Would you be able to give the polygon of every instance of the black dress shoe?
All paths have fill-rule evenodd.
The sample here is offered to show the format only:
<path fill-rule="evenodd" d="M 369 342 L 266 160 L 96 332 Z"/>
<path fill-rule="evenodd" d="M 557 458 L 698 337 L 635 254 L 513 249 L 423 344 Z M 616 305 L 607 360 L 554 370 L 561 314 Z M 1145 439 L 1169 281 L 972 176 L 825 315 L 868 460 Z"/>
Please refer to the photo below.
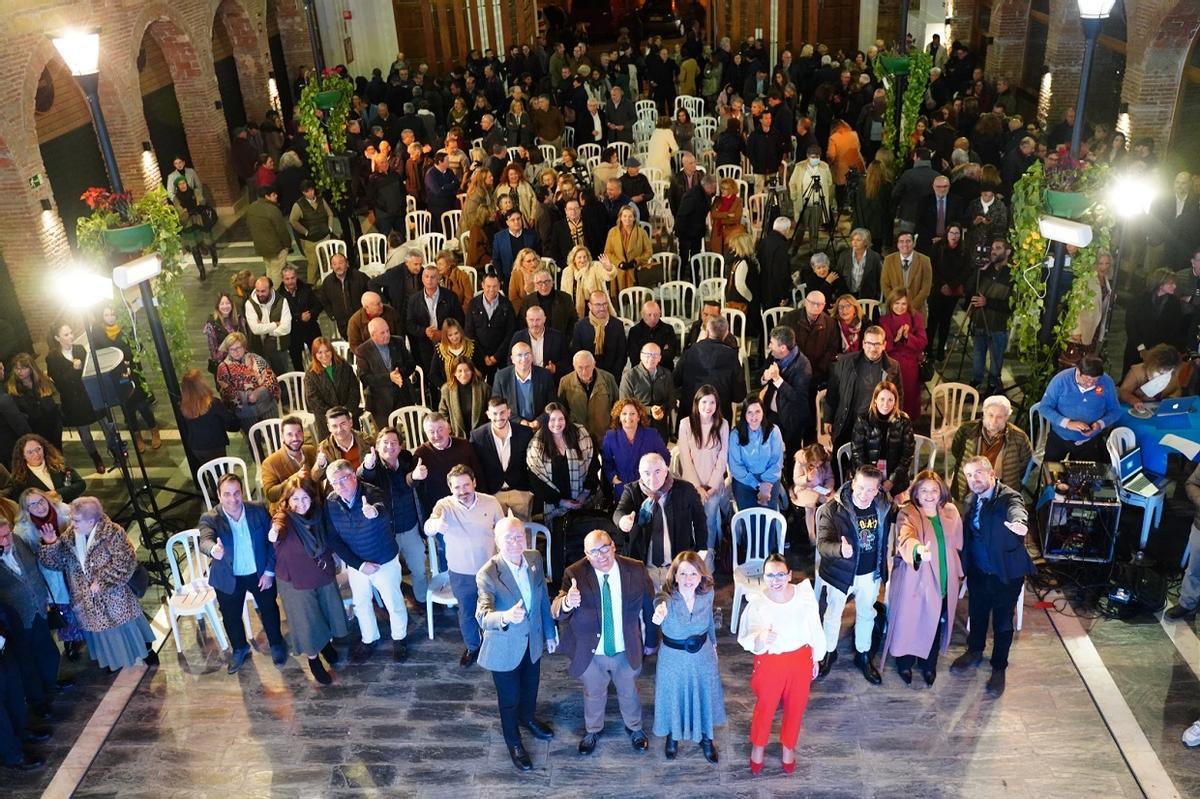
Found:
<path fill-rule="evenodd" d="M 340 667 L 343 663 L 342 657 L 337 649 L 331 641 L 321 650 L 320 654 L 325 660 L 329 667 L 334 668 Z"/>
<path fill-rule="evenodd" d="M 677 756 L 678 750 L 678 743 L 672 736 L 668 735 L 665 740 L 664 749 L 665 757 L 670 760 L 674 760 Z"/>
<path fill-rule="evenodd" d="M 68 678 L 61 678 L 56 681 L 56 685 L 59 690 L 68 690 L 75 687 L 75 680 Z"/>
<path fill-rule="evenodd" d="M 1184 619 L 1191 620 L 1195 618 L 1197 614 L 1197 608 L 1187 608 L 1181 604 L 1176 604 L 1163 613 L 1165 617 L 1171 620 L 1177 620 Z"/>
<path fill-rule="evenodd" d="M 1004 693 L 1006 681 L 1005 674 L 1005 669 L 993 669 L 992 674 L 986 684 L 986 693 L 993 698 L 998 698 Z"/>
<path fill-rule="evenodd" d="M 717 751 L 712 740 L 704 736 L 700 742 L 700 746 L 706 760 L 710 763 L 717 764 L 719 759 Z"/>
<path fill-rule="evenodd" d="M 900 669 L 898 673 L 901 679 L 908 685 L 912 684 L 913 677 L 913 673 L 912 669 Z"/>
<path fill-rule="evenodd" d="M 872 662 L 869 653 L 856 653 L 854 662 L 861 670 L 865 679 L 870 683 L 874 685 L 879 685 L 882 681 L 882 677 Z"/>
<path fill-rule="evenodd" d="M 15 764 L 5 764 L 5 768 L 25 772 L 39 769 L 44 766 L 45 762 L 42 757 L 24 753 L 23 759 Z"/>
<path fill-rule="evenodd" d="M 829 651 L 819 663 L 818 678 L 824 678 L 830 671 L 837 658 L 837 651 Z"/>
<path fill-rule="evenodd" d="M 286 664 L 288 659 L 289 654 L 288 647 L 283 644 L 270 645 L 270 649 L 272 656 L 272 660 L 275 666 L 282 666 Z"/>
<path fill-rule="evenodd" d="M 160 664 L 160 659 L 158 653 L 153 648 L 149 648 L 143 659 L 144 664 L 149 668 L 157 668 Z"/>
<path fill-rule="evenodd" d="M 648 750 L 649 742 L 647 737 L 643 730 L 632 730 L 626 728 L 627 733 L 629 734 L 632 746 L 635 751 L 644 751 Z"/>
<path fill-rule="evenodd" d="M 374 651 L 376 643 L 367 644 L 360 641 L 354 647 L 351 652 L 350 658 L 352 663 L 361 664 L 365 662 L 370 658 Z"/>
<path fill-rule="evenodd" d="M 923 678 L 927 686 L 932 686 L 936 680 L 937 672 L 931 669 L 932 670 L 924 670 L 922 673 Z"/>
<path fill-rule="evenodd" d="M 528 772 L 532 770 L 533 766 L 529 756 L 522 744 L 517 744 L 509 747 L 509 753 L 515 767 L 522 772 Z"/>
<path fill-rule="evenodd" d="M 393 640 L 393 661 L 398 663 L 406 661 L 408 657 L 408 652 L 406 644 L 404 641 L 397 641 Z"/>
<path fill-rule="evenodd" d="M 460 666 L 466 668 L 475 663 L 478 657 L 478 650 L 467 649 L 465 649 L 460 657 Z"/>
<path fill-rule="evenodd" d="M 950 669 L 952 673 L 958 673 L 977 666 L 982 662 L 983 656 L 982 651 L 974 651 L 968 650 L 954 660 L 951 664 Z"/>
<path fill-rule="evenodd" d="M 228 674 L 235 674 L 241 669 L 250 655 L 251 650 L 249 646 L 237 649 L 232 652 L 227 670 Z"/>
<path fill-rule="evenodd" d="M 594 752 L 600 733 L 587 733 L 582 738 L 578 746 L 578 750 L 581 755 L 590 755 Z"/>
<path fill-rule="evenodd" d="M 51 739 L 53 732 L 52 728 L 39 726 L 30 726 L 25 730 L 24 741 L 35 743 L 42 743 Z"/>
<path fill-rule="evenodd" d="M 554 732 L 552 728 L 536 719 L 532 719 L 523 723 L 523 726 L 538 740 L 550 740 L 554 738 Z"/>
<path fill-rule="evenodd" d="M 330 675 L 321 662 L 320 657 L 308 658 L 308 663 L 310 671 L 314 678 L 319 684 L 326 685 L 331 684 L 332 680 Z"/>

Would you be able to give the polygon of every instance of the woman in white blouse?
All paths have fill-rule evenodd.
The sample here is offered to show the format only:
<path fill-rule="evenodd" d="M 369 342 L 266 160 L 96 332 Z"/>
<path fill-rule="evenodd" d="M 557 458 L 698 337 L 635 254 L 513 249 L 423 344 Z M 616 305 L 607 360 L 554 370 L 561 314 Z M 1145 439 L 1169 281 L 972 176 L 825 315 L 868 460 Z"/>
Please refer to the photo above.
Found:
<path fill-rule="evenodd" d="M 783 771 L 790 775 L 795 769 L 795 748 L 808 698 L 810 686 L 826 649 L 816 597 L 808 580 L 796 585 L 790 583 L 791 572 L 783 555 L 774 552 L 766 558 L 763 571 L 763 592 L 748 597 L 748 606 L 740 618 L 738 643 L 755 656 L 750 686 L 756 698 L 750 729 L 751 754 L 750 769 L 752 774 L 761 773 L 763 766 L 763 758 L 776 711 L 782 701 L 783 715 L 780 735 Z"/>
<path fill-rule="evenodd" d="M 728 468 L 729 423 L 723 418 L 716 389 L 710 385 L 702 385 L 696 392 L 690 414 L 680 420 L 678 435 L 678 456 L 681 477 L 696 487 L 703 505 L 708 529 L 706 564 L 710 572 L 713 568 L 716 548 L 721 534 L 723 519 L 730 512 L 730 494 L 726 479 Z"/>

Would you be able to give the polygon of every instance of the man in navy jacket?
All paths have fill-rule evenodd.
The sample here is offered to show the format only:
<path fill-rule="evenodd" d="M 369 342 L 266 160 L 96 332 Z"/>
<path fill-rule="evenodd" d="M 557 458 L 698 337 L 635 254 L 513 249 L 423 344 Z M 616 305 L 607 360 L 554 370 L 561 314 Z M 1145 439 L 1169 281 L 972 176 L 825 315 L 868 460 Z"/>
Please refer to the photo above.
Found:
<path fill-rule="evenodd" d="M 1025 536 L 1028 530 L 1028 513 L 1020 493 L 999 482 L 987 457 L 980 455 L 967 459 L 962 467 L 972 493 L 963 512 L 964 547 L 961 558 L 967 575 L 970 628 L 966 651 L 951 664 L 951 672 L 960 672 L 976 666 L 982 661 L 989 620 L 993 623 L 992 673 L 985 690 L 991 697 L 999 697 L 1005 691 L 1005 673 L 1013 637 L 1013 614 L 1020 599 L 1025 577 L 1036 570 L 1025 547 Z"/>
<path fill-rule="evenodd" d="M 208 578 L 209 584 L 215 589 L 224 627 L 232 648 L 228 673 L 235 674 L 251 654 L 242 619 L 246 593 L 250 593 L 256 602 L 275 665 L 283 665 L 287 661 L 288 649 L 282 638 L 275 586 L 275 550 L 268 540 L 272 518 L 263 504 L 243 501 L 244 487 L 241 478 L 235 473 L 227 473 L 220 478 L 217 487 L 219 507 L 204 513 L 198 523 L 201 551 L 212 558 Z"/>

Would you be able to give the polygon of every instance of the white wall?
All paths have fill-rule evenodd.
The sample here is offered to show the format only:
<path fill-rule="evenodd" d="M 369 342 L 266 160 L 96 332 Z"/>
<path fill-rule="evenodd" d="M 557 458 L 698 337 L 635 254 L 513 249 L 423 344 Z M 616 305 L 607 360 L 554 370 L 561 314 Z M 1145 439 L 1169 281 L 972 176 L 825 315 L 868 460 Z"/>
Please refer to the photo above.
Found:
<path fill-rule="evenodd" d="M 323 49 L 327 68 L 340 63 L 346 64 L 352 75 L 370 75 L 372 68 L 380 68 L 385 76 L 399 48 L 392 5 L 384 0 L 318 0 L 316 7 Z M 348 61 L 344 42 L 347 37 L 351 40 L 354 61 Z M 343 11 L 351 12 L 351 20 L 343 20 Z"/>

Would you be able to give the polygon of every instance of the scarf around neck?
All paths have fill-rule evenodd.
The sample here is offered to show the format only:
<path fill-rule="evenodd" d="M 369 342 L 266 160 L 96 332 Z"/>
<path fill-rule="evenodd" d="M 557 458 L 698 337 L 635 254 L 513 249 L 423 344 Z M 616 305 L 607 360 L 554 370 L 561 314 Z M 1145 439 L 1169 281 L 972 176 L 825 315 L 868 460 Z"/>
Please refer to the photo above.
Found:
<path fill-rule="evenodd" d="M 594 339 L 595 356 L 600 356 L 604 354 L 605 340 L 605 330 L 608 319 L 600 320 L 593 316 L 589 315 L 588 319 L 594 329 L 595 334 Z"/>
<path fill-rule="evenodd" d="M 291 528 L 301 542 L 307 554 L 316 561 L 326 551 L 326 544 L 323 532 L 318 518 L 309 519 L 288 509 L 286 512 Z"/>

